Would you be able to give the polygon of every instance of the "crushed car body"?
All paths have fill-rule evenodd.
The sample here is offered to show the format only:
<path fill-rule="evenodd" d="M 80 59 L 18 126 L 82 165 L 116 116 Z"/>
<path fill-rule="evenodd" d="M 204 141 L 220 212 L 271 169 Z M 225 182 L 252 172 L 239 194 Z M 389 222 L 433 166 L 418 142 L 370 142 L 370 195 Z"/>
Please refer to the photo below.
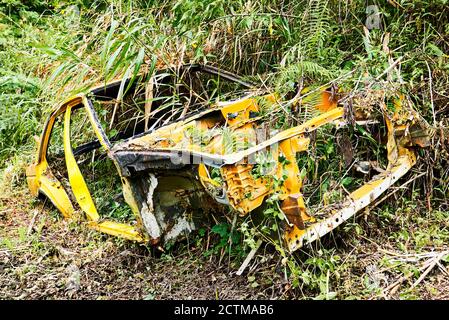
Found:
<path fill-rule="evenodd" d="M 301 89 L 291 100 L 281 101 L 279 95 L 259 89 L 235 75 L 213 67 L 200 65 L 185 65 L 172 70 L 160 70 L 137 81 L 127 79 L 94 88 L 89 93 L 76 95 L 54 110 L 47 120 L 40 138 L 36 161 L 26 169 L 28 184 L 33 195 L 44 194 L 67 219 L 83 212 L 90 227 L 105 233 L 145 243 L 160 244 L 173 240 L 209 222 L 213 215 L 223 215 L 231 211 L 243 216 L 253 214 L 263 206 L 268 197 L 274 195 L 283 215 L 283 237 L 291 252 L 325 235 L 364 208 L 371 204 L 410 169 L 416 162 L 415 148 L 428 146 L 428 134 L 422 121 L 403 96 L 397 95 L 383 105 L 372 106 L 368 99 L 347 103 L 347 96 L 334 88 Z M 306 154 L 317 131 L 329 126 L 338 128 L 382 123 L 385 127 L 386 168 L 373 175 L 369 181 L 348 192 L 341 201 L 323 207 L 312 213 L 308 210 L 303 190 L 304 177 L 298 164 L 298 154 Z M 126 223 L 112 220 L 99 211 L 80 167 L 81 162 L 107 158 L 111 160 L 121 183 L 122 196 L 134 215 L 133 221 Z M 68 183 L 62 183 L 47 156 L 53 128 L 57 118 L 61 119 L 63 148 L 59 155 L 66 170 L 65 177 Z M 80 127 L 92 129 L 92 139 L 75 147 L 73 141 L 73 114 L 83 109 L 87 117 Z M 286 128 L 275 128 L 269 124 L 278 113 L 295 111 L 297 115 L 308 114 Z M 260 168 L 260 157 L 268 155 L 272 165 Z M 380 95 L 378 91 L 366 90 L 365 97 Z"/>

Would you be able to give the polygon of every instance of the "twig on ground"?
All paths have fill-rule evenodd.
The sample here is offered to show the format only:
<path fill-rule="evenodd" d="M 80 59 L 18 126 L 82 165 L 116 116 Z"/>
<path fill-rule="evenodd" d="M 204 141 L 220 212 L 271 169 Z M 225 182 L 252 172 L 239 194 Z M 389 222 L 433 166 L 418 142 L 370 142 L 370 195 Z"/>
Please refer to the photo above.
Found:
<path fill-rule="evenodd" d="M 27 232 L 27 236 L 29 236 L 32 232 L 33 228 L 36 218 L 39 213 L 39 210 L 37 209 L 35 209 L 33 213 L 33 216 L 28 227 Z"/>
<path fill-rule="evenodd" d="M 444 251 L 439 254 L 439 255 L 432 259 L 429 266 L 428 267 L 424 272 L 415 282 L 411 287 L 412 288 L 416 287 L 427 275 L 437 264 L 445 255 L 449 254 L 449 251 Z"/>
<path fill-rule="evenodd" d="M 422 265 L 419 269 L 419 272 L 423 272 L 419 278 L 412 284 L 411 289 L 415 288 L 418 284 L 422 282 L 425 278 L 436 265 L 440 266 L 440 261 L 445 256 L 449 254 L 449 250 L 438 252 L 432 252 L 421 254 L 408 254 L 404 255 L 398 254 L 394 254 L 394 256 L 399 257 L 404 257 L 409 260 L 415 258 L 414 261 L 418 261 L 424 258 L 428 258 Z M 409 274 L 401 277 L 393 283 L 383 290 L 383 294 L 387 294 L 392 295 L 397 291 L 402 283 L 412 277 L 414 273 Z M 404 259 L 396 259 L 401 261 Z M 445 270 L 446 274 L 448 272 Z M 390 254 L 390 252 L 387 253 Z"/>
<path fill-rule="evenodd" d="M 425 60 L 428 71 L 429 79 L 429 86 L 431 107 L 433 119 L 433 126 L 436 127 L 436 118 L 434 104 L 433 94 L 432 77 L 431 70 L 429 65 L 427 61 L 426 62 Z"/>
<path fill-rule="evenodd" d="M 250 262 L 261 245 L 263 240 L 259 239 L 256 244 L 256 245 L 250 252 L 244 261 L 241 266 L 236 273 L 236 275 L 242 275 L 242 274 Z"/>

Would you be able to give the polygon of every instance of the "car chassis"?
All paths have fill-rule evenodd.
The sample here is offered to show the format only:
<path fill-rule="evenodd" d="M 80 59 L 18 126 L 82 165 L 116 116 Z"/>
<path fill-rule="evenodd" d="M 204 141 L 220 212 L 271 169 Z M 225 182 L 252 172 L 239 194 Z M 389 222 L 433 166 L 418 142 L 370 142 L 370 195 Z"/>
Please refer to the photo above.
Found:
<path fill-rule="evenodd" d="M 52 172 L 47 160 L 47 149 L 55 119 L 62 114 L 64 118 L 63 145 L 69 183 L 78 206 L 85 214 L 88 226 L 105 233 L 144 243 L 160 244 L 178 237 L 196 228 L 207 220 L 210 213 L 224 212 L 230 208 L 241 216 L 245 216 L 262 205 L 268 196 L 276 193 L 285 219 L 284 238 L 291 252 L 325 235 L 374 201 L 400 178 L 409 171 L 416 161 L 415 146 L 425 147 L 428 143 L 427 135 L 416 112 L 403 105 L 401 96 L 395 100 L 395 109 L 392 113 L 385 106 L 381 107 L 387 130 L 388 166 L 386 170 L 356 190 L 348 194 L 345 200 L 333 206 L 322 219 L 309 214 L 304 202 L 300 172 L 296 159 L 297 154 L 308 150 L 312 133 L 329 124 L 339 127 L 349 126 L 353 122 L 371 121 L 363 112 L 356 112 L 353 120 L 349 119 L 348 110 L 336 96 L 326 88 L 321 88 L 318 93 L 320 98 L 314 105 L 317 115 L 298 125 L 260 139 L 260 99 L 282 108 L 282 104 L 276 94 L 261 95 L 253 92 L 237 100 L 215 103 L 206 109 L 164 125 L 151 128 L 117 143 L 112 143 L 104 131 L 93 105 L 92 98 L 103 99 L 115 99 L 123 81 L 116 81 L 109 84 L 94 88 L 87 94 L 79 94 L 67 100 L 52 112 L 45 124 L 39 143 L 36 161 L 27 168 L 27 181 L 33 195 L 44 194 L 67 219 L 76 216 L 77 211 L 65 188 Z M 99 214 L 74 155 L 100 145 L 116 167 L 122 183 L 124 199 L 133 211 L 136 221 L 135 225 L 103 219 Z M 72 151 L 70 130 L 72 109 L 85 108 L 98 141 Z M 273 155 L 274 159 L 287 159 L 262 177 L 251 175 L 256 155 L 267 150 Z M 181 68 L 186 72 L 203 72 L 213 74 L 251 89 L 251 85 L 235 75 L 213 67 L 200 65 L 186 65 Z M 236 150 L 223 147 L 224 133 L 216 128 L 229 129 L 235 134 L 245 137 L 246 145 Z M 222 179 L 220 183 L 210 177 L 211 167 L 219 171 Z M 195 138 L 190 134 L 194 129 L 206 134 L 207 138 Z M 290 103 L 304 103 L 306 94 L 296 96 Z M 273 184 L 273 179 L 282 180 L 281 184 Z"/>

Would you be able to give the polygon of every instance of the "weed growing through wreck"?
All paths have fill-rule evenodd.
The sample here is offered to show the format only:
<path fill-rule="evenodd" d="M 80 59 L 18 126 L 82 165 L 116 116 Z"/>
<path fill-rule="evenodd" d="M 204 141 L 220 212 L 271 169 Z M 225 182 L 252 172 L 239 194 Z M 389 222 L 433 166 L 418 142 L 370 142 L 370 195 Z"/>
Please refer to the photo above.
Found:
<path fill-rule="evenodd" d="M 236 258 L 240 258 L 244 256 L 244 252 L 241 243 L 241 233 L 231 225 L 227 223 L 221 223 L 217 224 L 211 228 L 211 233 L 219 236 L 218 242 L 214 244 L 212 248 L 204 253 L 205 256 L 208 256 L 212 254 L 217 254 L 225 252 L 227 254 Z"/>

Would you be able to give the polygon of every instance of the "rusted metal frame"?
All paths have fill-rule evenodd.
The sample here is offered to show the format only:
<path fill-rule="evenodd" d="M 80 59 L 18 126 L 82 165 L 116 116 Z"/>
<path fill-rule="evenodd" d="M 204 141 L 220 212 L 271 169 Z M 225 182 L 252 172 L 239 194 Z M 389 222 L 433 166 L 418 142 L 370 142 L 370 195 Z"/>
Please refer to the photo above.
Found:
<path fill-rule="evenodd" d="M 45 122 L 43 132 L 41 136 L 41 141 L 44 141 L 44 136 L 49 126 L 53 127 L 53 122 L 60 114 L 64 112 L 66 107 L 81 98 L 84 103 L 84 106 L 88 109 L 93 122 L 101 134 L 104 146 L 106 146 L 108 151 L 112 146 L 103 129 L 99 121 L 91 100 L 86 94 L 79 94 L 68 99 L 55 109 L 52 112 Z M 254 88 L 254 84 L 243 81 L 240 76 L 224 70 L 215 67 L 199 64 L 186 64 L 180 67 L 183 68 L 190 68 L 205 72 L 210 74 L 219 75 L 228 80 L 233 81 L 249 88 Z M 113 87 L 120 84 L 123 80 L 119 80 L 108 83 L 105 85 L 98 85 L 89 90 L 89 95 L 98 95 L 101 90 L 106 90 L 110 87 Z M 38 154 L 39 158 L 36 160 L 40 161 L 43 154 L 44 145 L 40 143 Z M 213 109 L 205 111 L 205 112 L 195 116 L 196 118 L 214 110 Z M 134 138 L 147 132 L 131 137 Z M 131 81 L 130 77 L 125 81 Z M 48 136 L 52 135 L 50 130 Z"/>
<path fill-rule="evenodd" d="M 151 193 L 151 186 L 147 186 L 141 177 L 133 178 L 119 160 L 115 152 L 111 151 L 112 145 L 102 127 L 99 121 L 91 99 L 85 97 L 85 104 L 89 113 L 90 119 L 96 130 L 97 136 L 101 137 L 103 146 L 107 151 L 108 155 L 114 163 L 116 167 L 122 183 L 123 193 L 126 202 L 130 207 L 136 219 L 138 232 L 125 230 L 127 225 L 122 224 L 121 232 L 117 232 L 112 229 L 110 224 L 104 226 L 101 231 L 116 235 L 120 235 L 126 238 L 134 237 L 134 240 L 141 241 L 150 241 L 156 244 L 162 235 L 155 217 L 148 202 L 148 194 Z M 94 94 L 97 89 L 90 91 Z M 153 180 L 150 179 L 149 184 L 151 184 Z M 97 229 L 102 227 L 100 225 Z"/>
<path fill-rule="evenodd" d="M 125 200 L 131 208 L 138 222 L 137 227 L 140 231 L 139 233 L 140 241 L 150 241 L 155 244 L 159 242 L 163 234 L 158 222 L 153 211 L 152 199 L 152 194 L 157 185 L 157 179 L 150 173 L 148 182 L 140 177 L 133 177 L 126 169 L 118 159 L 116 152 L 110 150 L 111 144 L 99 122 L 91 100 L 86 98 L 85 103 L 90 115 L 91 121 L 96 126 L 97 135 L 101 135 L 104 142 L 102 143 L 108 151 L 108 155 L 114 162 L 119 172 L 122 182 L 124 196 Z M 129 238 L 129 232 L 125 233 L 126 229 L 114 235 L 120 235 Z M 102 231 L 112 234 L 110 228 L 104 227 Z M 131 236 L 136 237 L 132 229 Z"/>
<path fill-rule="evenodd" d="M 52 112 L 50 116 L 47 119 L 43 129 L 36 157 L 36 162 L 27 168 L 27 181 L 32 194 L 36 196 L 40 193 L 46 196 L 55 206 L 62 213 L 65 218 L 71 218 L 75 212 L 72 203 L 60 182 L 52 173 L 47 161 L 47 155 L 48 145 L 54 126 L 57 117 L 64 112 L 68 106 L 72 106 L 80 103 L 80 95 L 68 100 Z"/>
<path fill-rule="evenodd" d="M 98 229 L 102 229 L 102 231 L 110 234 L 117 235 L 140 242 L 149 240 L 148 236 L 144 230 L 144 226 L 148 224 L 146 220 L 150 219 L 154 225 L 155 218 L 150 217 L 146 219 L 141 214 L 148 209 L 146 202 L 145 192 L 141 191 L 140 179 L 131 179 L 127 177 L 114 152 L 111 152 L 112 145 L 102 127 L 99 121 L 91 99 L 84 96 L 83 101 L 89 115 L 90 120 L 94 128 L 97 137 L 116 167 L 122 183 L 123 194 L 126 202 L 132 210 L 137 222 L 137 229 L 127 224 L 105 222 L 96 227 Z M 153 236 L 155 235 L 150 234 L 151 239 L 158 239 L 160 235 Z"/>
<path fill-rule="evenodd" d="M 369 182 L 350 194 L 343 203 L 343 207 L 332 213 L 331 216 L 321 221 L 314 223 L 303 230 L 296 229 L 286 234 L 288 246 L 290 251 L 294 251 L 306 244 L 313 242 L 331 231 L 357 213 L 357 212 L 366 207 L 376 199 L 400 178 L 409 171 L 413 165 L 413 161 L 407 156 L 402 156 L 398 158 L 397 163 L 391 166 L 389 170 L 380 177 Z"/>
<path fill-rule="evenodd" d="M 206 65 L 194 64 L 196 65 L 191 65 L 189 66 L 195 67 L 199 67 L 199 70 L 203 71 L 207 73 L 217 75 L 222 77 L 226 79 L 240 84 L 248 88 L 255 88 L 255 84 L 244 81 L 243 81 L 241 77 L 236 74 L 232 73 L 228 71 L 217 68 L 212 66 Z"/>
<path fill-rule="evenodd" d="M 54 126 L 55 121 L 58 116 L 65 112 L 66 108 L 70 105 L 71 106 L 81 103 L 81 97 L 84 96 L 80 94 L 71 98 L 67 100 L 52 112 L 45 122 L 43 130 L 41 135 L 40 142 L 37 154 L 37 160 L 36 158 L 37 163 L 42 162 L 46 158 L 48 147 L 48 143 L 52 133 Z"/>
<path fill-rule="evenodd" d="M 99 140 L 103 147 L 109 152 L 112 146 L 99 121 L 91 100 L 84 94 L 79 94 L 67 100 L 54 110 L 47 119 L 44 125 L 37 154 L 37 163 L 40 163 L 46 156 L 48 142 L 53 129 L 54 122 L 59 115 L 64 112 L 68 105 L 83 103 L 87 110 L 92 124 L 94 124 L 95 130 L 99 133 L 101 137 Z M 244 81 L 237 75 L 215 67 L 198 64 L 187 64 L 182 66 L 182 68 L 191 68 L 211 74 L 219 75 L 228 80 L 233 81 L 249 88 L 254 88 L 254 84 L 249 83 Z M 102 85 L 97 86 L 89 90 L 89 94 L 96 95 L 103 90 L 121 83 L 121 80 Z M 193 117 L 197 118 L 214 110 L 211 109 Z M 134 138 L 140 135 L 136 135 L 130 138 Z M 146 132 L 140 134 L 141 135 L 148 133 Z M 130 82 L 130 78 L 126 80 Z"/>
<path fill-rule="evenodd" d="M 89 220 L 98 221 L 99 217 L 97 210 L 86 183 L 73 154 L 71 143 L 71 122 L 72 106 L 68 105 L 65 111 L 64 122 L 64 130 L 63 137 L 64 151 L 67 171 L 70 185 L 74 195 L 78 203 L 87 216 Z"/>
<path fill-rule="evenodd" d="M 157 184 L 157 180 L 155 176 L 150 173 L 147 181 L 139 176 L 134 178 L 118 159 L 116 152 L 110 150 L 111 144 L 99 122 L 91 100 L 86 98 L 85 102 L 90 114 L 91 120 L 94 124 L 98 133 L 104 140 L 103 145 L 108 151 L 108 156 L 112 159 L 118 170 L 122 183 L 123 192 L 125 200 L 133 212 L 137 221 L 137 233 L 133 230 L 129 231 L 125 229 L 127 225 L 122 224 L 120 232 L 112 230 L 110 224 L 103 226 L 101 225 L 96 228 L 103 229 L 102 231 L 108 233 L 121 236 L 127 238 L 134 237 L 133 240 L 142 241 L 149 241 L 154 244 L 159 242 L 163 235 L 158 222 L 154 214 L 154 210 L 152 202 L 152 196 Z"/>
<path fill-rule="evenodd" d="M 289 163 L 284 166 L 278 164 L 278 176 L 282 177 L 284 169 L 290 172 L 280 188 L 281 193 L 279 198 L 281 201 L 281 209 L 285 215 L 288 223 L 302 229 L 305 229 L 305 223 L 309 223 L 315 221 L 315 219 L 307 214 L 302 193 L 302 182 L 299 169 L 296 158 L 297 153 L 307 150 L 311 139 L 298 136 L 281 141 L 279 149 L 287 160 Z"/>
<path fill-rule="evenodd" d="M 66 125 L 70 125 L 70 112 L 75 108 L 84 107 L 88 114 L 90 122 L 98 139 L 107 152 L 111 145 L 106 135 L 102 129 L 92 104 L 84 94 L 79 94 L 65 102 L 53 111 L 47 119 L 43 130 L 34 168 L 34 179 L 36 179 L 38 184 L 38 190 L 47 196 L 63 214 L 67 218 L 71 218 L 74 210 L 72 205 L 62 186 L 58 180 L 52 176 L 50 171 L 51 179 L 44 174 L 44 170 L 49 170 L 46 158 L 48 147 L 48 143 L 51 136 L 56 118 L 63 113 L 67 114 L 64 123 L 64 134 L 65 150 L 70 153 L 68 149 L 70 145 L 70 132 Z M 137 241 L 146 241 L 146 236 L 143 235 L 132 226 L 126 224 L 109 221 L 98 221 L 99 217 L 93 203 L 93 211 L 86 208 L 82 208 L 91 221 L 87 224 L 92 228 L 110 234 Z M 90 192 L 85 192 L 84 188 L 81 192 L 81 196 L 90 198 Z M 66 166 L 72 170 L 74 166 L 73 161 Z M 31 180 L 33 177 L 31 168 L 28 172 Z M 60 192 L 55 195 L 54 191 Z"/>
<path fill-rule="evenodd" d="M 218 154 L 214 154 L 198 151 L 191 149 L 160 148 L 149 151 L 134 151 L 118 149 L 112 151 L 117 154 L 124 153 L 134 153 L 151 158 L 152 157 L 158 157 L 161 159 L 171 160 L 175 163 L 184 164 L 191 164 L 191 158 L 199 159 L 207 165 L 214 167 L 221 167 L 224 165 L 229 165 L 234 164 L 257 152 L 262 151 L 269 147 L 282 141 L 302 134 L 306 134 L 315 130 L 322 126 L 342 118 L 344 113 L 343 108 L 336 108 L 320 115 L 300 125 L 281 132 L 269 139 L 253 147 L 237 152 L 225 155 Z"/>
<path fill-rule="evenodd" d="M 310 243 L 320 238 L 334 229 L 362 209 L 368 206 L 400 178 L 407 173 L 416 162 L 416 157 L 414 152 L 410 149 L 400 144 L 396 138 L 396 132 L 401 126 L 395 126 L 386 113 L 384 113 L 385 120 L 387 125 L 388 133 L 387 151 L 388 165 L 386 172 L 381 174 L 351 193 L 342 204 L 342 207 L 332 212 L 330 217 L 300 229 L 295 226 L 284 234 L 290 251 L 296 250 L 305 244 Z"/>

